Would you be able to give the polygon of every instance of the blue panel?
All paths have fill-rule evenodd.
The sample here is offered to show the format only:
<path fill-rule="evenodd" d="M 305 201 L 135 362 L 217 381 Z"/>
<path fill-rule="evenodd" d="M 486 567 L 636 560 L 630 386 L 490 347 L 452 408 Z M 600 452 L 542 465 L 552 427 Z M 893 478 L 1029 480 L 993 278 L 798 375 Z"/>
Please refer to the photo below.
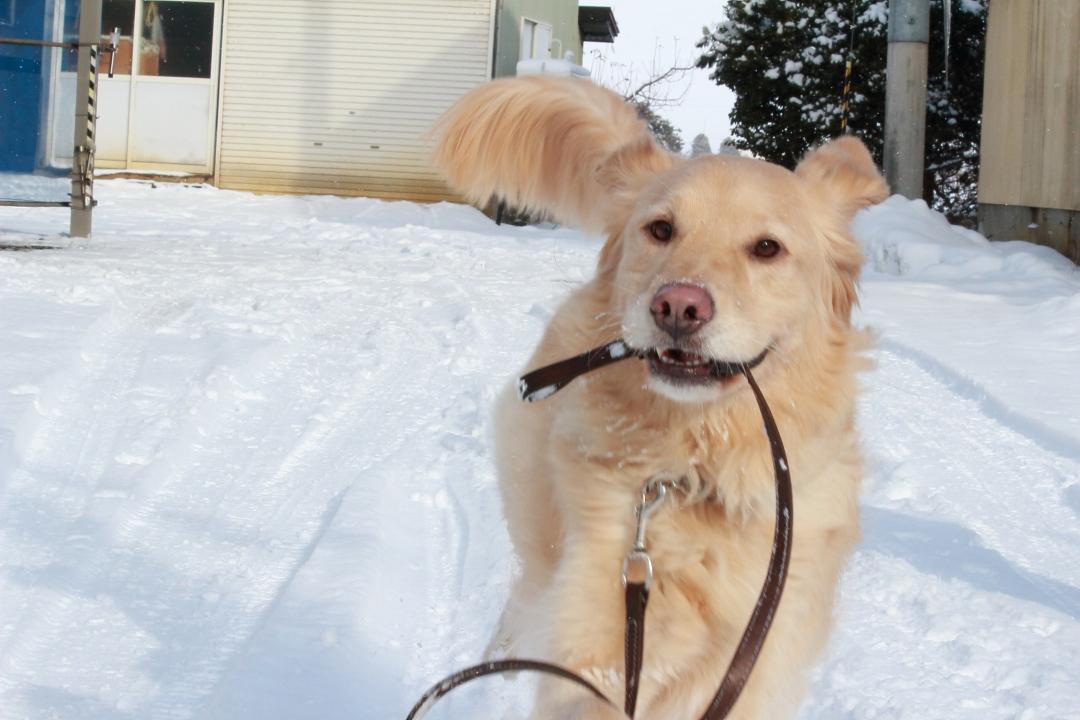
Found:
<path fill-rule="evenodd" d="M 30 171 L 35 168 L 42 126 L 42 91 L 44 84 L 44 61 L 48 52 L 40 48 L 0 45 L 0 169 Z M 0 37 L 43 39 L 45 35 L 45 0 L 0 0 Z"/>

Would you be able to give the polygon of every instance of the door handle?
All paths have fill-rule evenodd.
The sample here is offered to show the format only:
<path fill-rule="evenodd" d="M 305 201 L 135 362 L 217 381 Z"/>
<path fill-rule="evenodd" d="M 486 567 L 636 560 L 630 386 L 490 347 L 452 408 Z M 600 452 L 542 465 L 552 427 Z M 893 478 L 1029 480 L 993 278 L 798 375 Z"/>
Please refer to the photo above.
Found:
<path fill-rule="evenodd" d="M 114 78 L 115 58 L 120 36 L 120 31 L 119 27 L 114 27 L 114 29 L 110 36 L 110 43 L 109 47 L 110 55 L 110 61 L 108 75 L 109 78 Z"/>

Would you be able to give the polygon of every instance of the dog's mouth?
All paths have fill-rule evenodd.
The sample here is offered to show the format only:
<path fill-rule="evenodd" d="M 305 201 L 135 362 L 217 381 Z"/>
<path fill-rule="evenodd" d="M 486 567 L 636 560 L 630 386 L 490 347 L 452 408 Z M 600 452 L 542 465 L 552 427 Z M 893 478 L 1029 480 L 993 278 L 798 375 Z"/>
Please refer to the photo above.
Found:
<path fill-rule="evenodd" d="M 656 348 L 646 352 L 645 356 L 649 363 L 650 373 L 677 384 L 706 384 L 729 381 L 742 373 L 744 368 L 752 368 L 763 362 L 768 350 L 763 350 L 758 356 L 746 361 L 729 361 L 710 358 L 694 352 L 679 348 Z"/>

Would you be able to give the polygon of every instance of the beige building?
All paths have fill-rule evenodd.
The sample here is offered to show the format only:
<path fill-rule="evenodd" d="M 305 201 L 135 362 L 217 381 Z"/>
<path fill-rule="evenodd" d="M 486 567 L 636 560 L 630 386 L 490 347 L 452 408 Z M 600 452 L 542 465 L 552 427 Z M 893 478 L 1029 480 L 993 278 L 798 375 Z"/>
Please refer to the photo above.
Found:
<path fill-rule="evenodd" d="M 518 59 L 561 57 L 568 51 L 580 63 L 582 44 L 577 0 L 320 0 L 229 0 L 224 13 L 221 88 L 214 179 L 221 187 L 247 190 L 437 200 L 449 195 L 429 164 L 427 135 L 438 116 L 466 91 L 493 77 L 513 75 Z"/>
<path fill-rule="evenodd" d="M 116 58 L 105 57 L 99 89 L 98 168 L 206 175 L 222 188 L 268 192 L 311 193 L 433 200 L 448 198 L 448 192 L 428 164 L 428 134 L 438 116 L 465 92 L 493 77 L 513 75 L 519 60 L 581 60 L 582 38 L 610 41 L 615 24 L 609 8 L 581 8 L 572 0 L 103 0 L 102 36 L 117 35 Z M 47 165 L 71 165 L 75 68 L 71 59 L 54 52 L 50 76 Z M 47 0 L 58 36 L 77 36 L 76 0 Z"/>
<path fill-rule="evenodd" d="M 993 0 L 989 3 L 978 203 L 980 230 L 992 239 L 1022 239 L 1049 245 L 1080 264 L 1080 0 Z"/>
<path fill-rule="evenodd" d="M 490 0 L 432 0 L 388 1 L 322 0 L 307 2 L 292 0 L 228 0 L 223 23 L 221 92 L 214 179 L 222 188 L 289 193 L 316 193 L 430 200 L 445 198 L 446 190 L 429 166 L 424 136 L 442 111 L 464 92 L 492 77 L 494 3 Z"/>

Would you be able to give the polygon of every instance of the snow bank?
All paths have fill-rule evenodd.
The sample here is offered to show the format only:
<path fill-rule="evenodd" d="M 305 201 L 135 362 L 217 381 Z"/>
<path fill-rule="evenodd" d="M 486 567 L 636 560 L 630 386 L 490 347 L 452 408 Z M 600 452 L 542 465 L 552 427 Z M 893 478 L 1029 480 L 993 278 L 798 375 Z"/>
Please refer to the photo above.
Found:
<path fill-rule="evenodd" d="M 1036 436 L 1049 448 L 1077 458 L 1080 442 L 1080 382 L 1076 382 L 1076 370 L 1080 365 L 1080 269 L 1052 249 L 1023 242 L 991 243 L 976 232 L 948 224 L 944 217 L 926 207 L 925 203 L 897 196 L 860 214 L 854 226 L 869 260 L 863 283 L 863 321 L 883 332 L 882 349 L 900 349 L 918 356 L 923 366 L 957 390 L 977 399 L 985 409 Z"/>

